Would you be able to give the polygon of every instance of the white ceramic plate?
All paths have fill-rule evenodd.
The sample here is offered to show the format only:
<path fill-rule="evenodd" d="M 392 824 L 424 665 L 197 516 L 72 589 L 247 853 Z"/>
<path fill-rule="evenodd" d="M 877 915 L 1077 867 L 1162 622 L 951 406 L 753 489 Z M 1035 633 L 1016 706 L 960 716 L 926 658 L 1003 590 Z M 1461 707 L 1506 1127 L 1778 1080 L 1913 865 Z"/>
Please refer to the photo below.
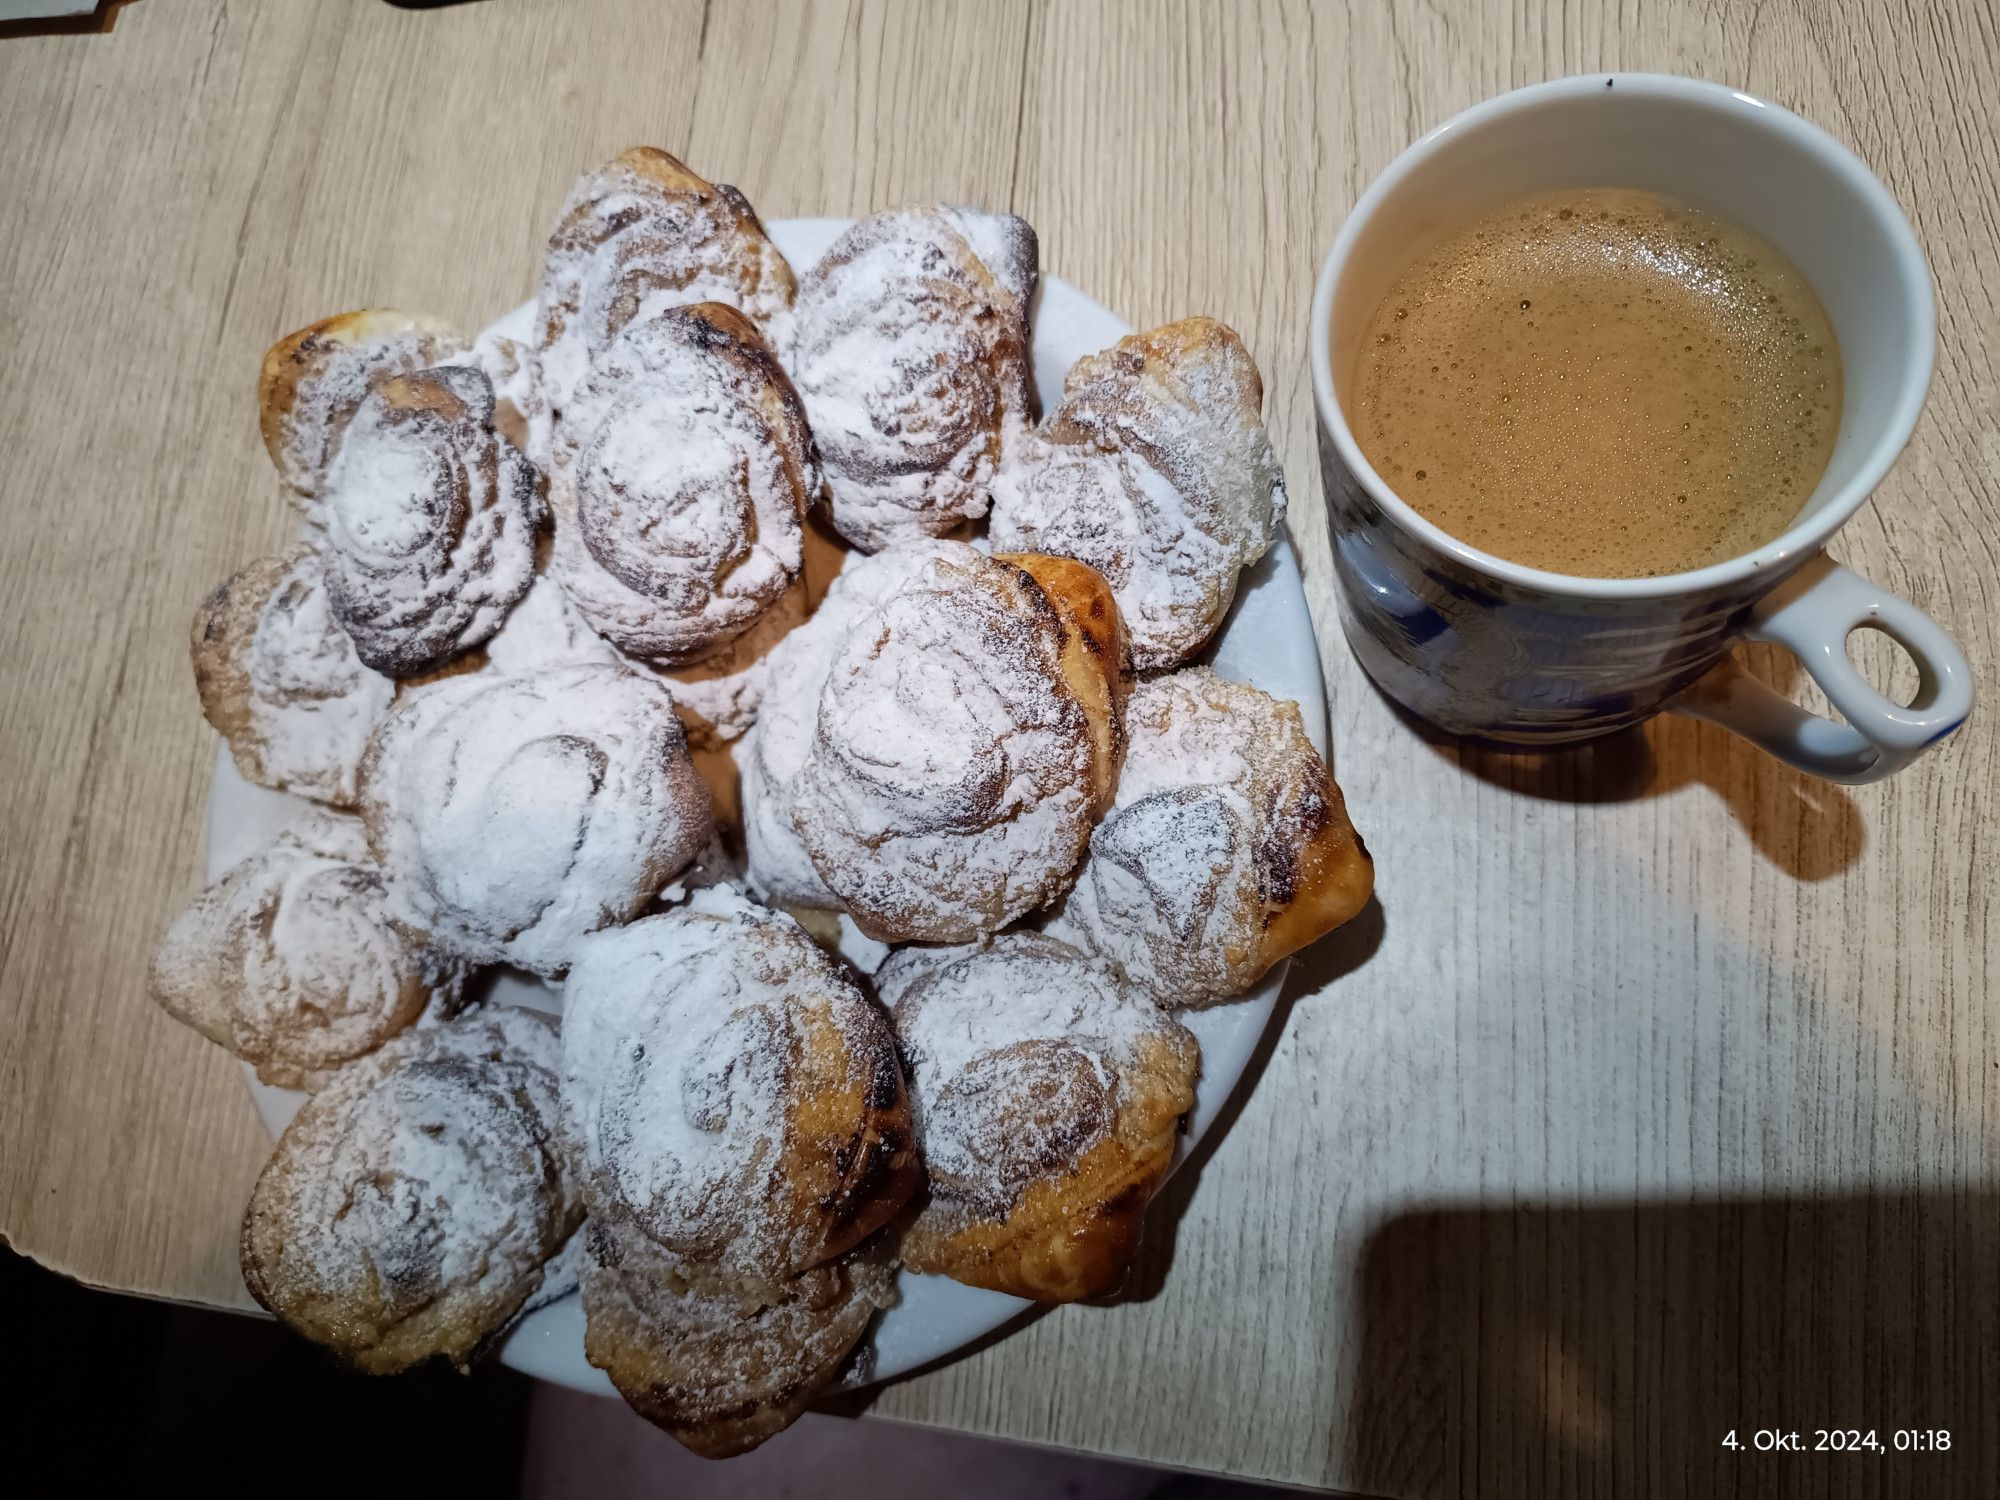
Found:
<path fill-rule="evenodd" d="M 1217 672 L 1299 703 L 1312 742 L 1325 754 L 1327 717 L 1317 648 L 1296 559 L 1288 539 L 1282 536 L 1265 560 L 1243 579 L 1237 602 L 1209 657 Z M 958 1351 L 1029 1308 L 1029 1302 L 938 1278 L 903 1273 L 898 1304 L 883 1314 L 875 1329 L 872 1380 L 894 1377 Z M 1273 1011 L 1287 967 L 1281 963 L 1258 988 L 1238 1001 L 1183 1017 L 1201 1045 L 1202 1070 L 1180 1157 L 1202 1138 L 1235 1088 Z M 225 746 L 218 749 L 208 811 L 206 873 L 210 881 L 261 847 L 306 806 L 301 800 L 252 785 L 238 775 Z M 1052 402 L 1071 363 L 1132 331 L 1116 315 L 1063 280 L 1045 277 L 1034 309 L 1032 346 L 1037 389 Z M 584 1361 L 580 1301 L 572 1295 L 526 1316 L 502 1346 L 501 1362 L 526 1373 L 588 1391 L 614 1394 L 608 1378 Z M 795 267 L 815 263 L 849 221 L 813 219 L 773 221 L 768 232 Z M 560 994 L 535 978 L 509 971 L 498 977 L 491 999 L 556 1011 Z M 257 1108 L 274 1135 L 287 1123 L 305 1096 L 260 1085 L 245 1067 Z M 532 303 L 499 320 L 496 330 L 524 340 L 532 338 Z"/>

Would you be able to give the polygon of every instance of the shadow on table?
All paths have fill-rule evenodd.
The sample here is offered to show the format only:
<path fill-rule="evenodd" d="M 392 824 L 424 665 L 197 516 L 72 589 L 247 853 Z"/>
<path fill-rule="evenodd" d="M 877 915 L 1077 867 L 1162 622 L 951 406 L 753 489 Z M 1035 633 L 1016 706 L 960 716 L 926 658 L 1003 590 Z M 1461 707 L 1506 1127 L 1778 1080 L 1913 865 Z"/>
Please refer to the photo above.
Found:
<path fill-rule="evenodd" d="M 1789 768 L 1718 726 L 1665 712 L 1635 728 L 1565 749 L 1540 754 L 1503 752 L 1474 747 L 1441 735 L 1391 703 L 1390 707 L 1431 749 L 1474 777 L 1522 797 L 1579 804 L 1625 803 L 1664 795 L 1693 784 L 1705 785 L 1724 804 L 1763 856 L 1795 879 L 1811 882 L 1837 875 L 1855 863 L 1865 847 L 1865 828 L 1853 797 L 1841 787 Z M 1776 646 L 1751 645 L 1738 650 L 1758 679 L 1790 696 L 1802 676 L 1797 660 Z"/>
<path fill-rule="evenodd" d="M 0 41 L 20 37 L 108 34 L 115 28 L 121 11 L 137 0 L 101 0 L 92 11 L 65 16 L 52 16 L 0 21 Z"/>
<path fill-rule="evenodd" d="M 1367 1239 L 1358 1284 L 1358 1357 L 1344 1382 L 1353 1395 L 1343 1470 L 1361 1490 L 1401 1496 L 1736 1495 L 1995 1496 L 2000 1481 L 2000 1186 L 1922 1194 L 1504 1209 L 1442 1208 L 1392 1218 Z M 1812 1452 L 1816 1429 L 1870 1429 L 1889 1452 Z M 1897 1430 L 1950 1430 L 1949 1452 L 1895 1452 Z M 1755 1452 L 1759 1428 L 1799 1432 L 1807 1452 Z M 1733 1430 L 1743 1450 L 1722 1446 Z"/>
<path fill-rule="evenodd" d="M 1149 1207 L 1141 1245 L 1124 1288 L 1111 1302 L 1149 1301 L 1162 1290 L 1172 1267 L 1179 1225 L 1199 1185 L 1202 1173 L 1254 1092 L 1284 1032 L 1293 1005 L 1304 998 L 1321 994 L 1328 986 L 1364 965 L 1381 946 L 1387 931 L 1386 916 L 1378 898 L 1373 895 L 1354 918 L 1294 957 L 1272 1016 L 1251 1055 L 1241 1079 L 1206 1134 L 1160 1190 Z"/>

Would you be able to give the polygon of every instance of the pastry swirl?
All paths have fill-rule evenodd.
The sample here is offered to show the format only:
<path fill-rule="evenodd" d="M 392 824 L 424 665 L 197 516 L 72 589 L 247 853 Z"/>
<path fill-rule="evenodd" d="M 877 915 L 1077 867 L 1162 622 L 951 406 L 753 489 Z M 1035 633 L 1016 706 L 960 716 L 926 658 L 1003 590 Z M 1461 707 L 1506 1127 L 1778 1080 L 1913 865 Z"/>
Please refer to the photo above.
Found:
<path fill-rule="evenodd" d="M 459 334 L 438 319 L 381 307 L 334 315 L 283 337 L 268 350 L 261 364 L 258 395 L 261 433 L 278 472 L 310 523 L 321 519 L 316 494 L 350 419 L 370 391 L 385 380 L 468 355 L 470 346 Z"/>
<path fill-rule="evenodd" d="M 535 532 L 545 512 L 539 476 L 523 454 L 494 430 L 494 391 L 484 374 L 470 367 L 442 366 L 392 378 L 379 385 L 357 408 L 325 477 L 320 496 L 326 532 L 326 577 L 334 612 L 363 662 L 379 671 L 404 676 L 426 672 L 491 636 L 533 581 Z"/>
<path fill-rule="evenodd" d="M 670 697 L 659 685 L 624 667 L 581 663 L 533 668 L 521 673 L 454 676 L 413 691 L 378 729 L 363 762 L 361 804 L 371 846 L 392 881 L 395 918 L 445 950 L 475 962 L 506 962 L 550 977 L 563 971 L 584 935 L 630 918 L 698 853 L 713 828 L 708 793 L 692 764 Z"/>
<path fill-rule="evenodd" d="M 582 1269 L 586 1358 L 606 1371 L 632 1408 L 696 1453 L 718 1459 L 746 1452 L 790 1425 L 838 1372 L 877 1311 L 894 1302 L 894 1268 L 881 1240 L 794 1277 L 781 1297 L 747 1312 L 735 1298 L 680 1281 L 673 1261 L 614 1211 L 593 1214 L 585 1228 L 587 1255 Z"/>
<path fill-rule="evenodd" d="M 825 461 L 832 524 L 851 544 L 870 552 L 904 539 L 945 535 L 986 514 L 994 472 L 1026 432 L 1031 410 L 1027 312 L 1036 280 L 1036 241 L 1025 220 L 941 205 L 874 214 L 850 227 L 802 279 L 790 361 Z"/>
<path fill-rule="evenodd" d="M 216 588 L 195 611 L 190 653 L 204 716 L 228 743 L 237 769 L 248 781 L 344 807 L 355 805 L 358 766 L 370 733 L 389 708 L 394 683 L 360 662 L 350 638 L 333 615 L 319 553 L 304 544 L 251 563 Z"/>
<path fill-rule="evenodd" d="M 387 883 L 369 853 L 359 820 L 314 810 L 281 833 L 270 846 L 230 869 L 171 924 L 152 961 L 149 987 L 157 1004 L 254 1068 L 262 1082 L 279 1087 L 313 1089 L 335 1068 L 374 1049 L 410 1025 L 429 1006 L 448 1012 L 456 1003 L 463 971 L 389 924 Z"/>
<path fill-rule="evenodd" d="M 797 286 L 790 267 L 769 239 L 747 200 L 734 187 L 706 182 L 667 152 L 636 146 L 577 180 L 549 239 L 539 290 L 539 335 L 546 387 L 559 417 L 599 355 L 628 328 L 669 307 L 705 302 L 726 303 L 767 329 L 790 312 Z"/>
<path fill-rule="evenodd" d="M 342 1070 L 306 1104 L 283 1134 L 251 1197 L 242 1232 L 243 1275 L 256 1300 L 299 1333 L 334 1349 L 364 1371 L 388 1374 L 440 1355 L 463 1367 L 503 1328 L 541 1282 L 543 1270 L 581 1220 L 581 1198 L 555 1139 L 557 1039 L 547 1018 L 505 1007 L 477 1011 L 439 1028 L 408 1033 Z"/>
<path fill-rule="evenodd" d="M 840 1254 L 882 1225 L 908 1197 L 919 1177 L 900 1062 L 884 1016 L 790 919 L 756 906 L 721 887 L 694 892 L 687 906 L 591 937 L 581 943 L 565 989 L 564 1128 L 582 1167 L 591 1214 L 625 1216 L 674 1270 L 675 1281 L 738 1298 L 746 1311 L 783 1301 L 791 1278 Z"/>
<path fill-rule="evenodd" d="M 765 665 L 761 708 L 757 723 L 738 749 L 748 879 L 753 889 L 767 900 L 792 906 L 837 909 L 841 902 L 822 883 L 793 825 L 794 782 L 812 747 L 819 701 L 826 677 L 855 623 L 929 563 L 941 557 L 971 558 L 974 550 L 962 543 L 920 540 L 851 559 L 829 587 L 817 610 L 772 649 Z"/>
<path fill-rule="evenodd" d="M 1280 960 L 1356 915 L 1372 891 L 1372 862 L 1348 819 L 1340 789 L 1305 734 L 1298 707 L 1198 667 L 1139 683 L 1127 704 L 1128 750 L 1114 805 L 1091 836 L 1091 852 L 1049 932 L 1103 957 L 1170 1005 L 1198 1007 L 1244 992 Z"/>
<path fill-rule="evenodd" d="M 825 676 L 810 753 L 795 780 L 794 825 L 821 879 L 869 936 L 885 941 L 962 942 L 996 930 L 1065 890 L 1099 811 L 1109 803 L 1117 774 L 1124 649 L 1116 612 L 1101 578 L 1066 559 L 987 557 L 968 549 L 930 564 L 856 623 Z"/>
<path fill-rule="evenodd" d="M 1234 331 L 1210 318 L 1193 318 L 1129 337 L 1071 367 L 1060 403 L 995 488 L 990 536 L 997 550 L 1028 549 L 1077 557 L 1109 580 L 1131 638 L 1134 667 L 1142 671 L 1176 666 L 1192 658 L 1218 629 L 1234 597 L 1238 574 L 1264 556 L 1282 523 L 1286 500 L 1283 477 L 1260 415 L 1263 388 L 1256 366 Z"/>
<path fill-rule="evenodd" d="M 1010 931 L 970 948 L 900 951 L 876 975 L 911 1071 L 913 1109 L 929 1175 L 930 1195 L 902 1238 L 901 1253 L 911 1269 L 1042 1301 L 1071 1301 L 1115 1292 L 1136 1250 L 1146 1205 L 1172 1161 L 1180 1120 L 1193 1103 L 1199 1051 L 1193 1036 L 1114 970 L 1041 933 Z"/>
<path fill-rule="evenodd" d="M 754 328 L 736 310 L 714 303 L 669 310 L 632 327 L 600 356 L 557 422 L 552 492 L 557 531 L 553 573 L 591 626 L 629 654 L 665 663 L 695 662 L 743 631 L 780 601 L 802 570 L 804 513 L 820 482 L 817 456 L 797 394 Z"/>

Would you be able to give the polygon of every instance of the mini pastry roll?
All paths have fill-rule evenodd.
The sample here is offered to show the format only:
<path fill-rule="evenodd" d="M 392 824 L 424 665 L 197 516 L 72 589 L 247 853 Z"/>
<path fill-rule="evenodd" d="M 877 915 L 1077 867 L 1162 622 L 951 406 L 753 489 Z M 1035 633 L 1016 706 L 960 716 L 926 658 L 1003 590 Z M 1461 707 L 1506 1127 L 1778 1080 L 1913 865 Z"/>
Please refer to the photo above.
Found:
<path fill-rule="evenodd" d="M 1032 1299 L 1056 1303 L 1109 1294 L 1119 1288 L 1137 1247 L 1146 1203 L 1171 1164 L 1182 1116 L 1192 1107 L 1200 1053 L 1193 1037 L 1115 970 L 1041 934 L 1011 931 L 969 948 L 899 951 L 876 976 L 911 1071 L 913 1106 L 929 1176 L 929 1195 L 900 1242 L 909 1268 Z"/>
<path fill-rule="evenodd" d="M 360 661 L 351 639 L 334 616 L 319 553 L 305 543 L 251 563 L 216 588 L 195 611 L 190 650 L 204 716 L 228 743 L 237 769 L 248 781 L 348 808 L 355 804 L 359 763 L 373 729 L 389 708 L 395 684 Z"/>
<path fill-rule="evenodd" d="M 657 683 L 625 667 L 575 662 L 516 673 L 482 673 L 448 678 L 409 693 L 377 730 L 362 767 L 361 805 L 371 847 L 391 880 L 394 918 L 441 949 L 474 962 L 508 963 L 551 977 L 565 970 L 584 935 L 635 916 L 706 844 L 713 829 L 709 793 L 692 764 L 670 696 Z"/>
<path fill-rule="evenodd" d="M 1355 916 L 1372 892 L 1372 861 L 1348 819 L 1340 789 L 1305 734 L 1298 707 L 1198 667 L 1139 683 L 1127 703 L 1128 750 L 1114 805 L 1091 836 L 1090 855 L 1049 931 L 1105 958 L 1170 1005 L 1200 1007 L 1244 992 L 1278 961 Z"/>
<path fill-rule="evenodd" d="M 740 312 L 714 303 L 671 310 L 633 326 L 600 356 L 557 422 L 551 491 L 556 527 L 552 573 L 592 628 L 631 655 L 670 665 L 699 661 L 741 634 L 782 601 L 803 569 L 803 517 L 819 482 L 818 461 L 797 395 L 767 346 Z"/>
<path fill-rule="evenodd" d="M 314 809 L 282 832 L 271 845 L 231 869 L 173 922 L 152 959 L 150 991 L 162 1008 L 254 1067 L 263 1083 L 313 1090 L 335 1069 L 371 1051 L 410 1025 L 427 1009 L 448 1015 L 457 1004 L 463 968 L 390 924 L 388 887 L 356 819 Z"/>
<path fill-rule="evenodd" d="M 965 549 L 933 561 L 856 623 L 831 664 L 820 694 L 812 747 L 795 781 L 794 826 L 819 876 L 867 935 L 883 941 L 960 942 L 991 932 L 1060 896 L 1069 885 L 1093 823 L 1112 798 L 1120 751 L 1125 648 L 1115 606 L 1101 577 L 1071 560 L 1021 555 L 1002 559 Z"/>
<path fill-rule="evenodd" d="M 492 636 L 533 581 L 536 531 L 545 513 L 540 475 L 522 453 L 496 431 L 494 390 L 484 374 L 468 366 L 440 366 L 385 380 L 357 407 L 325 476 L 319 498 L 326 535 L 325 568 L 333 611 L 364 663 L 399 677 L 429 672 Z"/>
<path fill-rule="evenodd" d="M 1193 318 L 1135 335 L 1071 367 L 1059 404 L 996 487 L 990 536 L 997 550 L 1027 549 L 1076 557 L 1098 570 L 1110 583 L 1129 632 L 1135 669 L 1148 672 L 1191 660 L 1220 626 L 1234 598 L 1239 574 L 1262 558 L 1279 531 L 1286 505 L 1284 480 L 1261 418 L 1262 385 L 1256 366 L 1233 330 L 1209 318 Z"/>
<path fill-rule="evenodd" d="M 441 1027 L 408 1033 L 342 1070 L 294 1117 L 255 1186 L 241 1233 L 244 1277 L 257 1301 L 300 1334 L 333 1349 L 365 1372 L 388 1374 L 440 1356 L 463 1368 L 502 1331 L 542 1283 L 544 1270 L 582 1219 L 581 1195 L 555 1140 L 558 1040 L 548 1017 L 500 1006 L 473 1012 Z"/>
<path fill-rule="evenodd" d="M 801 281 L 790 361 L 825 461 L 831 524 L 853 545 L 872 552 L 900 540 L 946 535 L 987 514 L 994 475 L 1026 433 L 1031 417 L 1028 312 L 1038 274 L 1035 233 L 1022 219 L 953 206 L 892 210 L 867 217 L 848 229 Z"/>

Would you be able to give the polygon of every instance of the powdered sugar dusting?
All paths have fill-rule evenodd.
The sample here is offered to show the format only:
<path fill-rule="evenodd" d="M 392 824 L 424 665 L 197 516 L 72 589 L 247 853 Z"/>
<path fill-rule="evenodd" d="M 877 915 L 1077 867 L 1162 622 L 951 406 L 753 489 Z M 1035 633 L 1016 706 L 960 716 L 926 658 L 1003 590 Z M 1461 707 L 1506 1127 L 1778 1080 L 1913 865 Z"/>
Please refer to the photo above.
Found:
<path fill-rule="evenodd" d="M 580 1196 L 554 1143 L 556 1038 L 546 1018 L 502 1007 L 400 1038 L 339 1074 L 299 1112 L 259 1181 L 245 1227 L 245 1270 L 254 1294 L 280 1316 L 371 1369 L 397 1369 L 437 1353 L 461 1363 L 521 1305 L 580 1216 Z"/>
<path fill-rule="evenodd" d="M 793 826 L 794 782 L 810 751 L 825 679 L 856 622 L 935 559 L 975 555 L 965 544 L 919 540 L 852 561 L 831 584 L 823 601 L 807 622 L 774 646 L 765 664 L 763 700 L 756 728 L 738 747 L 736 758 L 742 780 L 742 802 L 750 884 L 768 900 L 801 906 L 835 907 L 840 901 L 824 887 Z"/>
<path fill-rule="evenodd" d="M 855 624 L 825 677 L 811 752 L 797 777 L 794 823 L 820 877 L 873 936 L 953 942 L 996 929 L 1059 894 L 1080 857 L 1092 817 L 1093 746 L 1088 721 L 1062 673 L 1064 625 L 1018 569 L 968 550 L 933 562 Z"/>
<path fill-rule="evenodd" d="M 1204 667 L 1140 682 L 1127 703 L 1128 750 L 1114 805 L 1091 836 L 1091 850 L 1075 887 L 1045 930 L 1115 963 L 1137 982 L 1174 1004 L 1191 1004 L 1242 991 L 1269 965 L 1259 946 L 1267 913 L 1290 895 L 1273 873 L 1316 833 L 1329 812 L 1319 795 L 1326 769 L 1304 734 L 1296 706 L 1219 677 Z"/>
<path fill-rule="evenodd" d="M 871 552 L 902 538 L 942 535 L 986 513 L 994 471 L 1026 430 L 1030 407 L 1027 361 L 1027 307 L 1035 276 L 1034 232 L 1019 218 L 950 207 L 889 211 L 862 220 L 846 231 L 801 283 L 790 360 L 826 464 L 833 525 L 851 542 Z"/>
<path fill-rule="evenodd" d="M 621 666 L 626 661 L 612 645 L 593 632 L 553 578 L 545 574 L 537 576 L 522 599 L 508 615 L 501 628 L 486 644 L 487 661 L 496 672 L 521 675 L 545 666 L 581 663 Z"/>
<path fill-rule="evenodd" d="M 457 966 L 434 958 L 389 924 L 387 885 L 369 853 L 359 820 L 314 810 L 280 834 L 270 847 L 231 869 L 171 925 L 153 961 L 152 994 L 170 1013 L 257 1068 L 260 1078 L 275 1086 L 316 1088 L 330 1069 L 367 1052 L 411 1024 L 434 998 L 449 1005 L 461 979 Z"/>
<path fill-rule="evenodd" d="M 717 301 L 736 308 L 767 328 L 791 309 L 795 283 L 790 267 L 765 235 L 748 203 L 734 188 L 706 183 L 664 152 L 636 147 L 575 183 L 552 233 L 540 285 L 540 337 L 546 389 L 559 417 L 598 356 L 627 328 L 671 307 Z"/>
<path fill-rule="evenodd" d="M 493 388 L 480 371 L 447 365 L 386 381 L 360 404 L 327 473 L 321 496 L 327 543 L 327 582 L 333 608 L 363 661 L 381 671 L 407 676 L 427 670 L 491 636 L 532 581 L 535 531 L 544 513 L 539 477 L 520 451 L 493 430 Z"/>
<path fill-rule="evenodd" d="M 379 729 L 363 769 L 363 808 L 371 843 L 394 883 L 398 921 L 431 934 L 438 945 L 475 961 L 511 963 L 545 975 L 561 973 L 583 935 L 634 915 L 707 841 L 712 825 L 708 793 L 688 758 L 683 732 L 665 690 L 629 669 L 589 664 L 547 666 L 519 675 L 478 674 L 448 678 L 413 691 Z"/>
<path fill-rule="evenodd" d="M 990 537 L 997 551 L 1034 550 L 1074 557 L 1098 569 L 1111 584 L 1129 633 L 1135 668 L 1147 670 L 1179 665 L 1201 649 L 1229 609 L 1239 572 L 1263 557 L 1282 522 L 1286 498 L 1283 478 L 1260 416 L 1261 380 L 1236 334 L 1210 319 L 1192 319 L 1135 336 L 1072 367 L 1061 403 L 996 484 Z"/>
<path fill-rule="evenodd" d="M 283 554 L 250 564 L 208 598 L 195 618 L 193 653 L 204 713 L 229 742 L 237 767 L 250 781 L 345 806 L 354 804 L 358 765 L 372 729 L 388 709 L 394 684 L 358 661 L 351 639 L 334 619 L 318 554 L 303 544 Z"/>
<path fill-rule="evenodd" d="M 818 482 L 817 459 L 796 396 L 775 361 L 747 325 L 724 309 L 676 310 L 633 326 L 603 354 L 562 412 L 556 428 L 551 494 L 557 524 L 554 573 L 591 626 L 633 656 L 674 663 L 700 660 L 776 605 L 802 570 L 804 513 Z"/>
<path fill-rule="evenodd" d="M 936 1191 L 968 1200 L 988 1212 L 1000 1212 L 1031 1180 L 1064 1170 L 1110 1129 L 1127 1100 L 1126 1073 L 1138 1067 L 1140 1042 L 1151 1037 L 1191 1051 L 1194 1040 L 1114 970 L 1043 934 L 1012 931 L 964 948 L 901 950 L 875 976 L 911 1071 L 912 1108 Z"/>
<path fill-rule="evenodd" d="M 794 1165 L 793 1118 L 806 1082 L 801 1056 L 813 1028 L 831 1026 L 858 1060 L 887 1045 L 887 1030 L 853 985 L 790 919 L 764 910 L 723 887 L 692 891 L 684 907 L 597 935 L 582 943 L 565 988 L 564 1122 L 585 1170 L 593 1214 L 610 1208 L 630 1218 L 691 1280 L 719 1276 L 756 1304 L 776 1286 L 826 1255 L 826 1212 Z"/>

